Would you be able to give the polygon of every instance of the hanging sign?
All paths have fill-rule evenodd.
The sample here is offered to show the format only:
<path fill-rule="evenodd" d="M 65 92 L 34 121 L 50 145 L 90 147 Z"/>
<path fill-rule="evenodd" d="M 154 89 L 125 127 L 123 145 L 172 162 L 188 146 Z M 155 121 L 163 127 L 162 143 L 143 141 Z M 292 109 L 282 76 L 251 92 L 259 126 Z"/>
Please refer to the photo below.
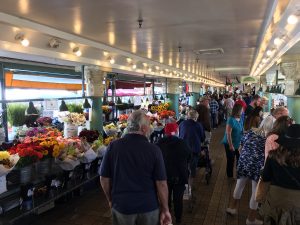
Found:
<path fill-rule="evenodd" d="M 241 79 L 241 83 L 258 83 L 258 81 L 256 77 L 250 76 L 242 76 Z"/>

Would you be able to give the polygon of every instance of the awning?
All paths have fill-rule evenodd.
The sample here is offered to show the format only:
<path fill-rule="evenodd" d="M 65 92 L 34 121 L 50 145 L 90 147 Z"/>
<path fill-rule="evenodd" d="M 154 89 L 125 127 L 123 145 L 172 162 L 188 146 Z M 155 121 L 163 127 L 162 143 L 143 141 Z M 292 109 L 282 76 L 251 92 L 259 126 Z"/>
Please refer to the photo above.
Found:
<path fill-rule="evenodd" d="M 116 83 L 116 89 L 126 89 L 143 88 L 144 86 L 144 82 L 128 81 L 123 81 L 117 80 Z M 150 87 L 151 85 L 151 83 L 146 83 L 146 87 Z"/>

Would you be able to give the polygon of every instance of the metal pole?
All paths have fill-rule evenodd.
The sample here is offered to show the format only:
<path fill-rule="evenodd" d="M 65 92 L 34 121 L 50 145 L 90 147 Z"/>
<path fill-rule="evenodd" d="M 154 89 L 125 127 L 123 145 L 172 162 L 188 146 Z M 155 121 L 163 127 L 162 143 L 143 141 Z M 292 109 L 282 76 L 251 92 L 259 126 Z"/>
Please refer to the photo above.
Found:
<path fill-rule="evenodd" d="M 85 85 L 84 87 L 85 83 L 84 70 L 85 66 L 83 64 L 81 67 L 81 71 L 82 85 L 82 97 L 85 97 Z"/>
<path fill-rule="evenodd" d="M 152 96 L 154 101 L 155 95 L 154 91 L 155 87 L 154 88 L 155 83 L 153 79 L 152 82 Z"/>
<path fill-rule="evenodd" d="M 144 73 L 144 97 L 146 94 L 146 75 Z"/>
<path fill-rule="evenodd" d="M 7 109 L 7 104 L 6 102 L 2 102 L 2 111 L 3 109 L 2 116 L 2 124 L 4 129 L 5 135 L 5 141 L 8 141 L 8 126 Z M 0 66 L 0 70 L 1 88 L 1 100 L 5 100 L 6 99 L 5 90 L 5 76 L 3 63 L 1 63 Z"/>

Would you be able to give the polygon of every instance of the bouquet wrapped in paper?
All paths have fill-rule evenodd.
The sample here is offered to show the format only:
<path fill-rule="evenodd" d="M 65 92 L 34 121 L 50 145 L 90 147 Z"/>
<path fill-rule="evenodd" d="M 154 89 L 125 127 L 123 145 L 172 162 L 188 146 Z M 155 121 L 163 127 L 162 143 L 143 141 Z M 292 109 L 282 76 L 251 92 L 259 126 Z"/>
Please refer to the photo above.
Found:
<path fill-rule="evenodd" d="M 83 163 L 89 163 L 96 159 L 97 158 L 97 154 L 95 152 L 92 148 L 90 144 L 86 141 L 82 140 L 81 143 L 81 151 L 82 151 L 79 157 L 80 162 Z"/>
<path fill-rule="evenodd" d="M 118 132 L 118 128 L 116 127 L 114 123 L 111 123 L 103 127 L 104 130 L 107 136 L 116 136 Z"/>
<path fill-rule="evenodd" d="M 12 156 L 9 152 L 5 151 L 0 151 L 0 194 L 6 191 L 7 191 L 6 182 L 6 176 L 14 167 L 17 163 L 19 159 L 19 158 L 18 154 L 13 154 Z"/>
<path fill-rule="evenodd" d="M 64 170 L 70 171 L 80 164 L 79 158 L 81 153 L 80 148 L 81 148 L 80 143 L 80 139 L 72 138 L 65 139 L 61 137 L 58 137 L 57 140 L 58 141 L 60 146 L 61 146 L 61 149 L 55 149 L 54 151 L 56 154 L 56 150 L 59 151 L 56 158 L 55 157 L 55 162 Z"/>
<path fill-rule="evenodd" d="M 104 144 L 103 141 L 103 137 L 100 135 L 98 139 L 93 142 L 92 147 L 92 148 L 97 155 L 97 157 L 103 157 L 106 151 L 106 147 L 107 148 Z"/>

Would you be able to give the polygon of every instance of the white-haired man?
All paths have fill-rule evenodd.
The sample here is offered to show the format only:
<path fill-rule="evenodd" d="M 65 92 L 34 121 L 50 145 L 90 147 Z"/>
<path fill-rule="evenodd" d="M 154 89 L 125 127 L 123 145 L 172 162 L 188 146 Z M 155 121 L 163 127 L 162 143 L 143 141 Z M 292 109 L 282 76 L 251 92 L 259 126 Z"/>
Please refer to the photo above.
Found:
<path fill-rule="evenodd" d="M 156 225 L 160 224 L 165 225 L 172 223 L 172 221 L 168 206 L 168 190 L 166 172 L 163 157 L 161 151 L 158 146 L 149 143 L 148 139 L 150 135 L 150 121 L 143 111 L 139 110 L 132 113 L 128 120 L 128 133 L 122 138 L 111 143 L 108 147 L 100 168 L 100 182 L 110 206 L 112 209 L 112 217 L 113 225 Z"/>

